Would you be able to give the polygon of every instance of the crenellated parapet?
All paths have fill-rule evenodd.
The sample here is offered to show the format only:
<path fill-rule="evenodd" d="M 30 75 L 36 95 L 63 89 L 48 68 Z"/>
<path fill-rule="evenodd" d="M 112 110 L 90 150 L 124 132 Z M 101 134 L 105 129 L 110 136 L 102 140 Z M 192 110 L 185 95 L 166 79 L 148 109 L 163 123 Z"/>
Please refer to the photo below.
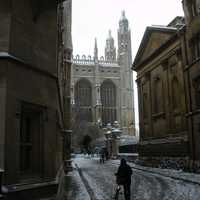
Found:
<path fill-rule="evenodd" d="M 80 56 L 78 53 L 77 55 L 72 57 L 73 61 L 73 63 L 80 64 L 94 64 L 94 58 L 90 55 L 87 56 L 85 55 Z"/>
<path fill-rule="evenodd" d="M 94 64 L 95 62 L 94 57 L 93 57 L 90 55 L 87 56 L 85 55 L 80 56 L 78 53 L 76 56 L 72 56 L 73 62 L 73 63 L 78 64 Z M 115 64 L 116 66 L 117 62 L 118 61 L 106 60 L 105 60 L 104 56 L 101 56 L 99 60 L 98 58 L 98 63 L 104 65 L 104 64 L 108 64 L 110 65 Z"/>
<path fill-rule="evenodd" d="M 111 60 L 107 60 L 102 56 L 101 55 L 99 62 L 99 64 L 117 64 L 117 61 Z"/>

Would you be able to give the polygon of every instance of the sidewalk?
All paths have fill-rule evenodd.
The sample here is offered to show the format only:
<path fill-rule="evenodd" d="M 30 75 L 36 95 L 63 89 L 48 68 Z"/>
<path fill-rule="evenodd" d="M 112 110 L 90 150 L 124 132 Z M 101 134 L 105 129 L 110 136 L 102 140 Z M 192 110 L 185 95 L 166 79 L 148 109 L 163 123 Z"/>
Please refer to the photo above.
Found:
<path fill-rule="evenodd" d="M 57 195 L 56 200 L 91 200 L 89 195 L 83 182 L 76 167 L 75 168 L 74 163 L 72 163 L 73 167 L 73 171 L 68 173 L 67 175 L 64 175 L 64 172 L 62 173 L 61 178 Z"/>

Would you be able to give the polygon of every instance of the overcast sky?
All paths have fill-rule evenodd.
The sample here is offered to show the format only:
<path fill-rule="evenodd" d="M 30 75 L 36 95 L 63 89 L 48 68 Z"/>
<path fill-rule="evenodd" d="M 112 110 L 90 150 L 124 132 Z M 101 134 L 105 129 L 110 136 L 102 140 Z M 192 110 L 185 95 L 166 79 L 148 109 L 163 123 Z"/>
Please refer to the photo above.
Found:
<path fill-rule="evenodd" d="M 153 25 L 167 25 L 174 17 L 179 15 L 183 16 L 182 5 L 181 0 L 72 0 L 73 8 L 72 25 L 73 47 L 74 51 L 74 55 L 79 54 L 93 55 L 94 43 L 94 38 L 97 37 L 99 52 L 99 56 L 104 55 L 105 42 L 108 35 L 108 30 L 111 29 L 113 37 L 115 38 L 115 44 L 117 47 L 117 35 L 118 23 L 121 15 L 121 11 L 125 10 L 129 23 L 132 35 L 132 48 L 133 58 L 134 58 L 143 35 L 146 26 Z"/>
<path fill-rule="evenodd" d="M 122 10 L 125 10 L 126 16 L 129 21 L 129 26 L 131 30 L 132 44 L 132 53 L 134 58 L 136 54 L 144 32 L 146 27 L 152 25 L 167 25 L 171 21 L 177 16 L 183 16 L 183 13 L 181 0 L 72 0 L 72 7 L 73 5 L 72 14 L 72 27 L 73 49 L 73 54 L 86 55 L 93 55 L 94 49 L 94 38 L 97 37 L 97 40 L 99 52 L 99 57 L 104 55 L 105 42 L 108 35 L 108 30 L 111 29 L 113 36 L 115 40 L 115 45 L 117 48 L 117 32 L 119 19 L 120 19 Z M 136 86 L 135 84 L 136 120 L 138 123 L 137 101 Z M 134 78 L 135 80 L 135 73 Z"/>

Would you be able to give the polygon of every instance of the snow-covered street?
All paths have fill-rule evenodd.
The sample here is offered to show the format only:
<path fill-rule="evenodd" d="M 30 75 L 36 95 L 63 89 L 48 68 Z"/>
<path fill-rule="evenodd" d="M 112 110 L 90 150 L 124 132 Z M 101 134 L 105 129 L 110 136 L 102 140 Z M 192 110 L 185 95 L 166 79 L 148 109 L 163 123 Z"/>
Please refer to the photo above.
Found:
<path fill-rule="evenodd" d="M 160 175 L 158 174 L 140 170 L 133 168 L 132 184 L 131 189 L 132 196 L 132 200 L 200 200 L 200 185 L 196 184 L 186 181 L 178 180 Z M 105 162 L 105 164 L 100 164 L 98 158 L 79 157 L 74 159 L 74 162 L 78 169 L 82 180 L 91 198 L 95 200 L 110 200 L 112 195 L 113 188 L 115 185 L 115 178 L 114 174 L 117 170 L 118 164 L 120 162 L 111 160 Z M 121 198 L 123 200 L 123 194 Z"/>

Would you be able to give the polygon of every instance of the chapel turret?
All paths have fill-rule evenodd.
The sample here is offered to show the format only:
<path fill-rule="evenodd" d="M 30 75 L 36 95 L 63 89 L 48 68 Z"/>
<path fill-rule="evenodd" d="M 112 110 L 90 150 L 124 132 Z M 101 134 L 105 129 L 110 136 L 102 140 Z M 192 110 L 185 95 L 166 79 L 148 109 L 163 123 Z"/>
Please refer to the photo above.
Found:
<path fill-rule="evenodd" d="M 119 31 L 122 32 L 127 32 L 129 28 L 129 24 L 128 20 L 125 15 L 125 11 L 122 11 L 122 13 L 119 23 Z"/>
<path fill-rule="evenodd" d="M 94 52 L 94 59 L 97 63 L 98 61 L 98 51 L 97 42 L 97 38 L 95 38 Z"/>
<path fill-rule="evenodd" d="M 129 27 L 129 23 L 128 20 L 125 15 L 125 11 L 122 11 L 122 14 L 119 22 L 118 37 L 118 55 L 119 57 L 121 53 L 125 51 L 127 51 L 131 53 L 131 35 Z"/>
<path fill-rule="evenodd" d="M 135 121 L 134 116 L 134 106 L 133 104 L 134 100 L 133 95 L 134 97 L 133 84 L 133 75 L 131 70 L 132 62 L 131 40 L 131 33 L 128 20 L 125 15 L 125 11 L 122 11 L 122 13 L 121 17 L 119 21 L 118 36 L 118 63 L 120 67 L 121 81 L 121 87 L 120 85 L 121 91 L 121 109 L 122 107 L 121 114 L 122 118 L 121 123 L 124 128 L 124 132 L 128 132 L 128 127 L 130 127 L 134 122 Z"/>
<path fill-rule="evenodd" d="M 109 61 L 116 61 L 116 49 L 114 43 L 114 39 L 111 34 L 111 30 L 109 30 L 109 34 L 107 39 L 106 40 L 105 55 L 105 59 Z"/>

